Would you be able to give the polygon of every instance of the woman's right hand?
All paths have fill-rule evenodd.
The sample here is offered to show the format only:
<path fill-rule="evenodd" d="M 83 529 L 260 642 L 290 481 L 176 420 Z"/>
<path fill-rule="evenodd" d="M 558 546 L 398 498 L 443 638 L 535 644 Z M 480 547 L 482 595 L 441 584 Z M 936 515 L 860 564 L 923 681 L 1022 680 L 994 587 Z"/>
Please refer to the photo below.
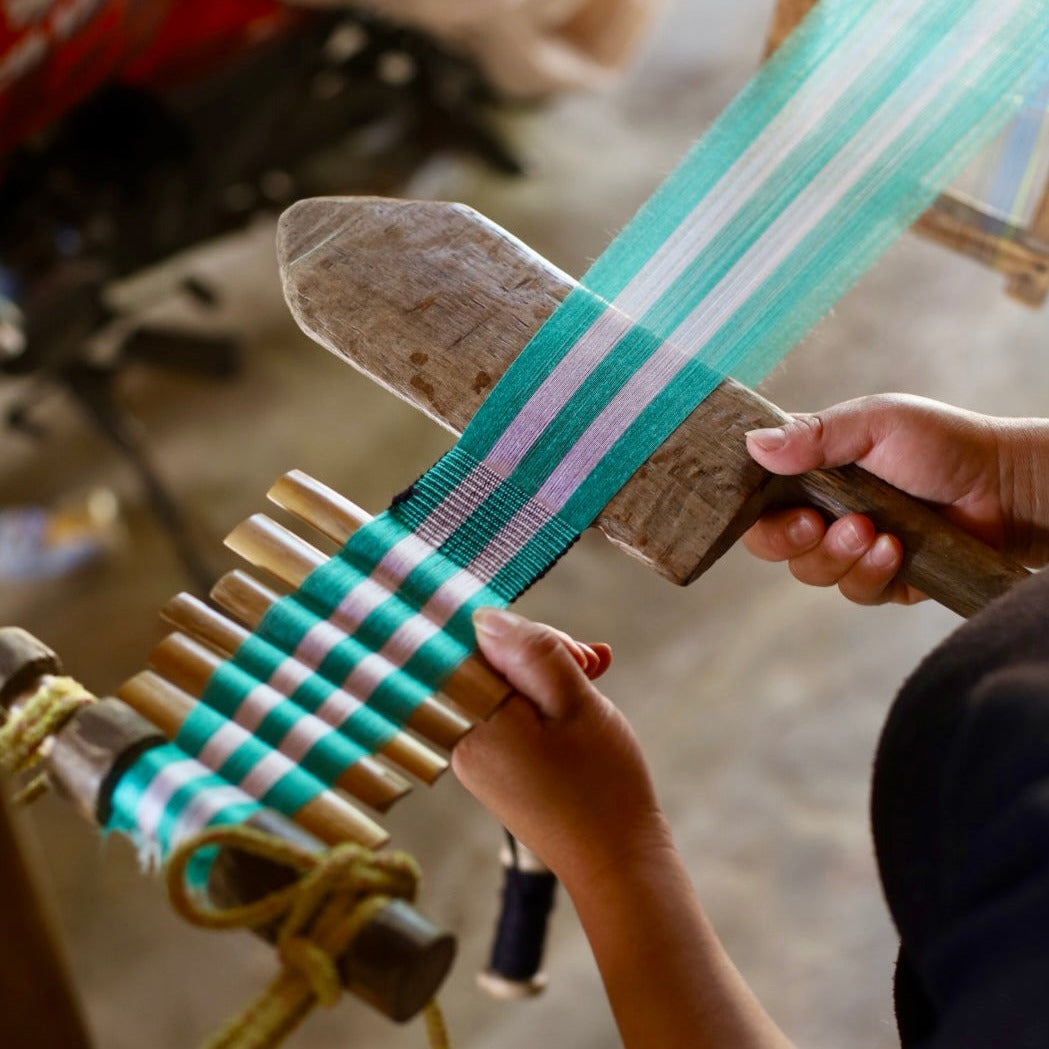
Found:
<path fill-rule="evenodd" d="M 888 394 L 850 400 L 816 414 L 798 414 L 781 428 L 751 431 L 747 436 L 748 451 L 759 464 L 775 474 L 792 475 L 853 462 L 918 499 L 930 503 L 954 523 L 1004 553 L 1029 566 L 1039 567 L 1049 562 L 1049 420 L 993 418 L 909 395 Z M 742 538 L 746 549 L 763 560 L 786 561 L 798 580 L 816 586 L 837 585 L 846 598 L 861 604 L 914 603 L 925 596 L 898 578 L 903 552 L 897 537 L 878 533 L 869 518 L 855 513 L 828 524 L 816 509 L 802 507 L 772 511 L 762 516 Z"/>

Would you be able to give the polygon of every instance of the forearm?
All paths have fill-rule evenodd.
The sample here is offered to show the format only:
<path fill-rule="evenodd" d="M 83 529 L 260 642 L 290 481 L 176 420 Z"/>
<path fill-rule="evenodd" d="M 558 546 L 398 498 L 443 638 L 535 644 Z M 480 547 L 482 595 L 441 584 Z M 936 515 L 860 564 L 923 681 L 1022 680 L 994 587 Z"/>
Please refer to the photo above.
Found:
<path fill-rule="evenodd" d="M 596 868 L 563 871 L 562 880 L 574 903 L 599 968 L 626 1049 L 787 1049 L 792 1045 L 770 1019 L 732 963 L 702 911 L 682 862 L 667 833 L 662 844 L 635 857 L 623 856 L 613 871 Z"/>

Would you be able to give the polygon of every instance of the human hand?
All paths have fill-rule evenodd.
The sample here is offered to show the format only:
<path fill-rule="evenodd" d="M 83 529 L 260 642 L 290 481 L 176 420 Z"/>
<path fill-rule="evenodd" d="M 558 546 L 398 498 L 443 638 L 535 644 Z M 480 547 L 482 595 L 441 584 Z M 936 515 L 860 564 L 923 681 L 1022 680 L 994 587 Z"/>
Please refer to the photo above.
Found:
<path fill-rule="evenodd" d="M 478 647 L 517 690 L 487 721 L 479 724 L 453 749 L 452 765 L 463 784 L 551 869 L 568 892 L 591 945 L 626 1049 L 659 1046 L 669 1049 L 730 1045 L 742 1049 L 792 1049 L 737 972 L 701 909 L 656 797 L 637 739 L 621 713 L 589 681 L 607 668 L 611 653 L 606 645 L 583 646 L 553 629 L 502 611 L 482 608 L 474 617 Z"/>
<path fill-rule="evenodd" d="M 621 861 L 624 852 L 667 843 L 669 837 L 637 739 L 621 712 L 590 683 L 608 667 L 612 653 L 607 645 L 581 645 L 564 634 L 511 613 L 483 608 L 473 617 L 479 649 L 517 690 L 488 721 L 478 724 L 453 750 L 452 767 L 465 787 L 570 887 Z"/>
<path fill-rule="evenodd" d="M 753 430 L 747 437 L 748 451 L 757 462 L 774 473 L 789 475 L 854 462 L 911 495 L 935 505 L 949 520 L 997 549 L 1035 567 L 1049 561 L 1049 420 L 1003 419 L 982 415 L 913 396 L 889 394 L 851 400 L 814 415 L 797 415 L 781 429 Z M 742 537 L 746 549 L 763 560 L 787 561 L 795 578 L 815 586 L 837 585 L 847 598 L 861 604 L 912 603 L 926 596 L 897 578 L 903 551 L 897 537 L 878 533 L 869 518 L 854 513 L 829 524 L 813 508 L 796 508 L 767 513 Z"/>

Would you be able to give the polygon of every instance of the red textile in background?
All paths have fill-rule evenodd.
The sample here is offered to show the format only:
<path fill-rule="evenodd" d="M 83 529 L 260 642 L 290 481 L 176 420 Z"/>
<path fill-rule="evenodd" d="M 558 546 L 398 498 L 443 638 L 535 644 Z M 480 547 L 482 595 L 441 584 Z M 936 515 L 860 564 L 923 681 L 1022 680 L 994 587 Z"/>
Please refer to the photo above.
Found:
<path fill-rule="evenodd" d="M 277 32 L 303 15 L 283 7 L 279 0 L 0 0 L 0 156 L 49 125 L 103 84 L 115 81 L 163 86 L 194 77 L 228 57 Z"/>

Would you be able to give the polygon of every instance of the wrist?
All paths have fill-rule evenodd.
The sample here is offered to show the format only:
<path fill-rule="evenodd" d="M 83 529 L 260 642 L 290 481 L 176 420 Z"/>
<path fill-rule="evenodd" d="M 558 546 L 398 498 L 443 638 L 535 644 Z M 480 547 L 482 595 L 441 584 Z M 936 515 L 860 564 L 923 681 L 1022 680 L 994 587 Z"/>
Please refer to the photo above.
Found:
<path fill-rule="evenodd" d="M 1005 549 L 1029 566 L 1039 567 L 1049 562 L 1049 419 L 1016 419 L 1009 421 L 999 432 L 999 464 L 1003 511 L 1008 525 Z"/>
<path fill-rule="evenodd" d="M 559 852 L 549 865 L 574 901 L 601 899 L 611 892 L 633 893 L 637 886 L 650 885 L 666 871 L 669 859 L 675 865 L 680 863 L 669 825 L 661 810 L 653 808 L 631 821 L 624 821 L 614 833 L 577 835 L 571 844 Z"/>

